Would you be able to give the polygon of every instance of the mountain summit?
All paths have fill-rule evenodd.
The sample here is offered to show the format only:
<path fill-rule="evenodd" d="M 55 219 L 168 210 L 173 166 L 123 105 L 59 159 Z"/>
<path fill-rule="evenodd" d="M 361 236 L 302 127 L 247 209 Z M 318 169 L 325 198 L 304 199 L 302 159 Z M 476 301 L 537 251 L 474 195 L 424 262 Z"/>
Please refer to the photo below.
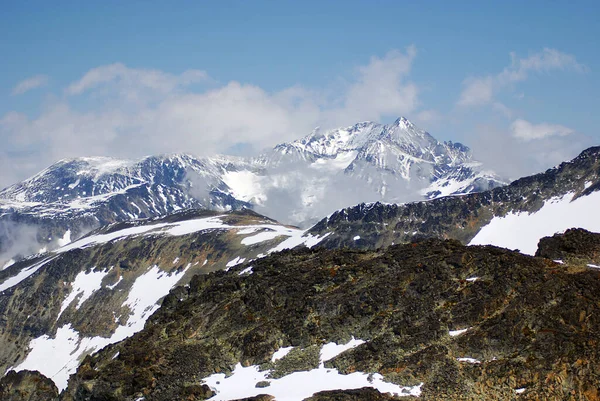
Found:
<path fill-rule="evenodd" d="M 308 227 L 322 217 L 338 209 L 362 202 L 381 201 L 398 203 L 485 190 L 505 184 L 497 176 L 483 170 L 481 164 L 473 160 L 469 148 L 459 143 L 440 142 L 402 116 L 390 125 L 366 122 L 323 132 L 317 129 L 302 139 L 278 145 L 256 158 L 240 158 L 229 156 L 202 157 L 180 154 L 147 157 L 137 161 L 98 157 L 87 157 L 59 161 L 31 178 L 0 191 L 0 220 L 35 227 L 36 242 L 28 252 L 63 239 L 68 230 L 68 237 L 76 238 L 93 228 L 117 221 L 154 217 L 189 208 L 204 208 L 222 210 L 251 208 L 285 223 Z M 0 251 L 12 258 L 10 250 L 16 243 L 28 243 L 13 234 L 0 239 Z"/>

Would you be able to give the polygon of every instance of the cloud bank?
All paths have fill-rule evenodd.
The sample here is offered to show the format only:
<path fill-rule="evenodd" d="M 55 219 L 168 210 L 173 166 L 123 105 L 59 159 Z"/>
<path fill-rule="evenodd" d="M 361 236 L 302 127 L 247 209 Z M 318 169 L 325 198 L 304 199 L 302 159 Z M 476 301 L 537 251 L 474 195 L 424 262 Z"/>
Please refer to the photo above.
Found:
<path fill-rule="evenodd" d="M 413 45 L 403 51 L 393 50 L 381 57 L 372 57 L 367 64 L 356 68 L 352 77 L 334 90 L 316 90 L 299 86 L 292 86 L 276 92 L 269 92 L 257 86 L 234 81 L 218 84 L 203 70 L 189 70 L 177 75 L 157 70 L 134 68 L 118 63 L 93 68 L 46 101 L 42 112 L 34 118 L 14 111 L 0 117 L 0 137 L 8 146 L 0 151 L 0 167 L 4 168 L 0 183 L 2 187 L 34 173 L 59 159 L 90 155 L 125 157 L 140 157 L 151 154 L 185 152 L 200 155 L 220 153 L 240 144 L 250 144 L 257 150 L 306 135 L 315 127 L 329 128 L 365 120 L 380 120 L 387 115 L 409 115 L 419 108 L 419 87 L 408 79 L 417 51 Z M 43 84 L 43 80 L 19 83 L 21 92 Z"/>
<path fill-rule="evenodd" d="M 404 115 L 425 128 L 447 126 L 455 117 L 423 105 L 420 96 L 423 88 L 410 78 L 418 55 L 416 47 L 410 46 L 403 50 L 392 50 L 380 57 L 375 56 L 329 86 L 319 89 L 295 85 L 276 91 L 268 91 L 258 86 L 235 81 L 219 83 L 203 70 L 192 69 L 176 74 L 154 69 L 137 68 L 118 63 L 99 66 L 91 69 L 55 93 L 46 93 L 40 113 L 34 116 L 12 111 L 0 116 L 0 140 L 6 145 L 0 149 L 0 188 L 22 180 L 60 159 L 84 156 L 104 156 L 135 158 L 153 154 L 185 152 L 201 156 L 236 151 L 260 150 L 304 136 L 318 125 L 324 130 L 368 120 L 373 121 Z M 549 48 L 522 58 L 511 52 L 511 63 L 498 73 L 466 78 L 455 106 L 476 113 L 475 106 L 486 106 L 506 118 L 502 123 L 491 126 L 479 126 L 470 135 L 467 129 L 460 139 L 475 150 L 475 155 L 494 169 L 513 178 L 547 168 L 549 164 L 570 158 L 591 142 L 571 128 L 555 123 L 531 122 L 497 100 L 497 95 L 526 80 L 530 75 L 562 70 L 584 73 L 589 69 L 578 62 L 574 56 Z M 40 75 L 18 83 L 13 90 L 14 95 L 47 85 L 48 77 Z M 459 123 L 462 130 L 472 121 L 467 118 Z"/>

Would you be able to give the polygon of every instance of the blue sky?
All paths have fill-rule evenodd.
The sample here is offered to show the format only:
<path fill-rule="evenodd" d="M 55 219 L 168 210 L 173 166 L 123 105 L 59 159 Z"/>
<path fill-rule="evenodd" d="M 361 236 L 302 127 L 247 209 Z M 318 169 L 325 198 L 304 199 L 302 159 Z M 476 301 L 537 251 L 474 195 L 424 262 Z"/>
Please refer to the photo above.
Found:
<path fill-rule="evenodd" d="M 0 150 L 1 185 L 24 178 L 60 158 L 99 154 L 133 158 L 152 153 L 184 151 L 199 154 L 263 148 L 307 134 L 313 126 L 331 127 L 350 124 L 367 119 L 388 122 L 403 114 L 441 140 L 463 141 L 493 168 L 513 176 L 548 167 L 600 140 L 598 109 L 600 88 L 599 2 L 519 1 L 488 2 L 312 1 L 143 2 L 139 1 L 67 2 L 3 2 L 0 6 L 0 53 L 3 57 L 0 78 L 0 136 L 6 148 Z M 514 156 L 512 163 L 505 163 L 507 152 Z"/>

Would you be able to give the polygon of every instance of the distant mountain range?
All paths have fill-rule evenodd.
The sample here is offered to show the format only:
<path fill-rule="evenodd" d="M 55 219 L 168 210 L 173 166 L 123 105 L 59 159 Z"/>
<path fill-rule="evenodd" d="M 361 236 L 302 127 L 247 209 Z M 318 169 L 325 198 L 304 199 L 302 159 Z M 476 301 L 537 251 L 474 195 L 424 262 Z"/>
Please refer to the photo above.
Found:
<path fill-rule="evenodd" d="M 147 157 L 139 161 L 123 160 L 101 157 L 86 157 L 60 161 L 28 179 L 0 191 L 0 268 L 12 259 L 56 247 L 101 226 L 115 222 L 161 216 L 189 208 L 204 208 L 223 211 L 249 208 L 282 222 L 307 228 L 324 216 L 338 209 L 365 201 L 405 202 L 481 191 L 504 185 L 504 181 L 472 159 L 470 148 L 458 143 L 440 142 L 403 117 L 388 126 L 366 121 L 350 127 L 321 132 L 317 129 L 303 139 L 279 145 L 258 157 L 245 159 L 227 156 L 197 158 L 186 154 Z"/>

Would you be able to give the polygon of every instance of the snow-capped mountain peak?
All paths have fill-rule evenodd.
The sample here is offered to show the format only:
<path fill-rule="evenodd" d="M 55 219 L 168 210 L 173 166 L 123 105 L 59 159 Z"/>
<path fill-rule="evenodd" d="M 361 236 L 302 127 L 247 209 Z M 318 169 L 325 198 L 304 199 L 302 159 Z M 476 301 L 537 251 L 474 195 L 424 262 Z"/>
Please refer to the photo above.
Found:
<path fill-rule="evenodd" d="M 283 155 L 298 153 L 304 153 L 303 159 L 310 160 L 320 157 L 335 157 L 341 153 L 352 151 L 356 151 L 365 158 L 370 155 L 372 160 L 382 159 L 377 155 L 392 152 L 434 163 L 456 164 L 468 161 L 471 157 L 471 153 L 468 147 L 458 143 L 442 143 L 438 141 L 427 132 L 419 128 L 404 117 L 400 117 L 393 124 L 385 125 L 367 121 L 356 124 L 352 126 L 330 130 L 323 132 L 318 128 L 305 137 L 298 140 L 277 145 L 274 150 Z"/>
<path fill-rule="evenodd" d="M 473 161 L 469 148 L 458 143 L 440 142 L 405 118 L 401 117 L 393 123 L 386 125 L 369 121 L 331 130 L 316 129 L 303 138 L 276 146 L 257 158 L 238 158 L 229 156 L 197 157 L 187 154 L 150 156 L 137 160 L 122 160 L 104 157 L 86 157 L 59 161 L 31 178 L 0 191 L 0 219 L 16 220 L 37 227 L 46 227 L 36 235 L 43 243 L 38 249 L 70 232 L 71 238 L 77 238 L 91 228 L 118 221 L 159 216 L 183 209 L 199 207 L 222 210 L 251 208 L 285 223 L 307 227 L 325 215 L 357 203 L 379 201 L 399 203 L 441 196 L 485 190 L 505 183 Z M 0 256 L 11 240 L 0 237 Z"/>

